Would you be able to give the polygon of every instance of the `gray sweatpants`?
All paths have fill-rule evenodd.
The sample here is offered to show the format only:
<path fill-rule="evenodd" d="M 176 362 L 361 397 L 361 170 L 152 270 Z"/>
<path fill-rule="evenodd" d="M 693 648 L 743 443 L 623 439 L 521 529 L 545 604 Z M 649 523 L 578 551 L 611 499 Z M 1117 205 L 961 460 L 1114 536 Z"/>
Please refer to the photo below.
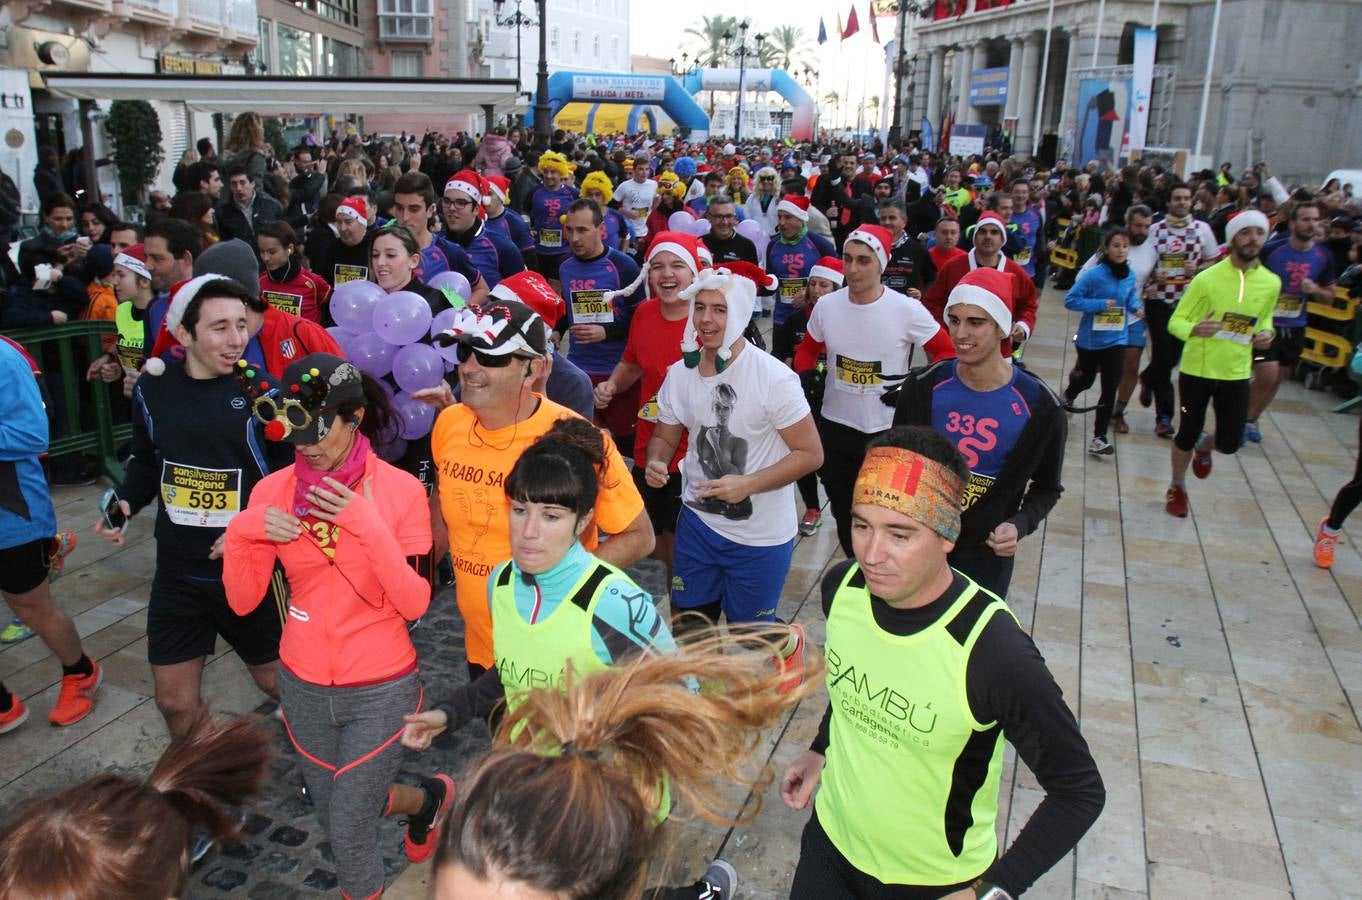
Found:
<path fill-rule="evenodd" d="M 291 740 L 301 756 L 304 780 L 334 852 L 340 890 L 354 900 L 375 896 L 384 887 L 384 872 L 377 825 L 387 806 L 389 788 L 398 773 L 402 754 L 400 738 L 404 725 L 403 715 L 419 711 L 423 690 L 416 671 L 382 684 L 359 687 L 327 687 L 304 682 L 281 666 L 281 702 Z"/>

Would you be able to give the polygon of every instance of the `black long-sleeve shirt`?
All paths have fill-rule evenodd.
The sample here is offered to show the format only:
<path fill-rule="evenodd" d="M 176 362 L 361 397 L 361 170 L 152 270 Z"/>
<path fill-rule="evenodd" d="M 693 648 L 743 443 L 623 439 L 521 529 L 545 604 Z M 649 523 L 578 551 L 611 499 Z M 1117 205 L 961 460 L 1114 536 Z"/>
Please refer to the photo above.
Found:
<path fill-rule="evenodd" d="M 970 654 L 966 670 L 966 694 L 972 715 L 978 722 L 999 722 L 1004 736 L 1035 776 L 1046 795 L 1014 842 L 983 875 L 984 880 L 1000 887 L 1017 897 L 1070 851 L 1099 816 L 1105 801 L 1105 789 L 1095 763 L 1057 684 L 1032 640 L 1009 615 L 995 615 L 983 626 Z M 871 605 L 876 625 L 890 634 L 902 636 L 919 633 L 941 619 L 968 585 L 959 573 L 943 595 L 925 606 L 902 610 L 876 598 Z M 847 560 L 829 569 L 821 584 L 824 615 L 829 615 L 838 588 L 854 560 Z M 829 743 L 832 708 L 829 704 L 811 749 L 825 755 Z"/>
<path fill-rule="evenodd" d="M 131 453 L 117 496 L 128 502 L 134 513 L 156 501 L 159 507 L 155 529 L 158 560 L 170 557 L 197 572 L 221 571 L 221 561 L 208 560 L 213 544 L 225 530 L 225 522 L 219 527 L 175 524 L 166 510 L 167 491 L 172 488 L 176 508 L 211 515 L 233 508 L 245 509 L 251 489 L 271 471 L 292 463 L 294 457 L 292 444 L 267 441 L 237 380 L 231 375 L 202 380 L 189 377 L 182 360 L 168 362 L 161 376 L 144 373 L 134 389 Z M 227 472 L 226 476 L 197 476 L 193 470 Z"/>

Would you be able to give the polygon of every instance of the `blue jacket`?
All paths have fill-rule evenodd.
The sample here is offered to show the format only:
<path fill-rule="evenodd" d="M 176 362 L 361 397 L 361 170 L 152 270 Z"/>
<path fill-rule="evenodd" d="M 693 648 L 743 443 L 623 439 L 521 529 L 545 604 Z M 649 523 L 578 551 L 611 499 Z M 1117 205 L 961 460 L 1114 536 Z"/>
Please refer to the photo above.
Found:
<path fill-rule="evenodd" d="M 4 341 L 0 341 L 0 380 L 7 388 L 0 392 L 0 549 L 7 549 L 52 536 L 56 533 L 56 516 L 39 458 L 47 450 L 49 438 L 48 416 L 33 368 L 22 353 Z"/>
<path fill-rule="evenodd" d="M 1105 263 L 1100 263 L 1079 276 L 1065 298 L 1066 308 L 1084 313 L 1075 340 L 1076 346 L 1081 349 L 1102 349 L 1126 344 L 1133 314 L 1143 308 L 1136 292 L 1136 277 L 1129 271 L 1124 279 L 1118 279 Z M 1117 300 L 1117 305 L 1111 312 L 1106 308 L 1109 299 Z M 1118 325 L 1113 314 L 1118 311 L 1122 313 Z"/>

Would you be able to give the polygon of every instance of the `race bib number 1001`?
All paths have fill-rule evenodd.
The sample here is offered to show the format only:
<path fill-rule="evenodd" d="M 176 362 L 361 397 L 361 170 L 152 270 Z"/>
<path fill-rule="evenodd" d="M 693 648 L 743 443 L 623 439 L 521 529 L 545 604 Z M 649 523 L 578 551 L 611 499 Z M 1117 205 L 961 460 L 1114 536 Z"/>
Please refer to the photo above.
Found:
<path fill-rule="evenodd" d="M 224 528 L 240 509 L 241 469 L 207 469 L 176 463 L 167 459 L 163 465 L 161 484 L 161 498 L 169 518 L 177 526 Z"/>

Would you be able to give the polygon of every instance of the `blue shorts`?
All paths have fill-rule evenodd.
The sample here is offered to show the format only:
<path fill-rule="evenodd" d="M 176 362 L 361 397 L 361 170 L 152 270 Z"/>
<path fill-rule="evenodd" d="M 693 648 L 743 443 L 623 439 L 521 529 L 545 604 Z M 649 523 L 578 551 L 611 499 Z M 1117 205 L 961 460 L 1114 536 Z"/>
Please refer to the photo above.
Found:
<path fill-rule="evenodd" d="M 1132 320 L 1127 329 L 1127 337 L 1126 346 L 1142 348 L 1146 346 L 1147 340 L 1147 330 L 1144 318 L 1136 318 Z"/>
<path fill-rule="evenodd" d="M 752 547 L 730 541 L 708 528 L 693 510 L 683 507 L 677 522 L 671 597 L 672 606 L 680 610 L 721 602 L 724 616 L 730 623 L 773 622 L 783 587 L 792 559 L 794 538 L 775 546 Z"/>

